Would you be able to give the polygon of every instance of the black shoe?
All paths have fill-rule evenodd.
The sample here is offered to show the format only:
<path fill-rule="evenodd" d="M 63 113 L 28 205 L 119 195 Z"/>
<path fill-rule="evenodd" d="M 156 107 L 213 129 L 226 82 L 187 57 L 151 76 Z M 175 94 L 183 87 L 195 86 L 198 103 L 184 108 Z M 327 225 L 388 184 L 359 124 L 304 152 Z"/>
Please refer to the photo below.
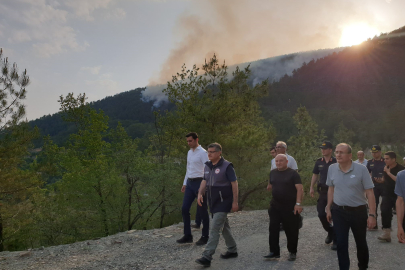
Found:
<path fill-rule="evenodd" d="M 329 233 L 325 239 L 325 244 L 329 244 L 332 243 L 333 239 L 333 235 Z"/>
<path fill-rule="evenodd" d="M 220 257 L 223 259 L 235 258 L 238 257 L 238 253 L 236 252 L 232 253 L 227 251 L 225 254 L 221 254 Z"/>
<path fill-rule="evenodd" d="M 336 252 L 337 248 L 337 245 L 334 241 L 331 247 L 331 250 L 335 250 Z"/>
<path fill-rule="evenodd" d="M 196 243 L 197 246 L 201 246 L 207 244 L 209 237 L 205 236 L 202 236 Z"/>
<path fill-rule="evenodd" d="M 272 252 L 271 252 L 267 255 L 263 256 L 264 258 L 269 259 L 275 259 L 280 258 L 280 254 L 277 255 Z"/>
<path fill-rule="evenodd" d="M 196 259 L 195 262 L 199 264 L 204 266 L 205 267 L 210 267 L 211 263 L 212 262 L 207 259 L 203 257 L 202 258 Z"/>
<path fill-rule="evenodd" d="M 193 237 L 190 235 L 184 235 L 182 238 L 177 240 L 176 242 L 180 244 L 188 243 L 192 243 L 193 241 Z"/>
<path fill-rule="evenodd" d="M 193 225 L 192 223 L 191 228 L 200 229 L 200 225 L 194 224 Z"/>
<path fill-rule="evenodd" d="M 288 259 L 290 261 L 295 261 L 296 259 L 296 253 L 290 253 Z"/>

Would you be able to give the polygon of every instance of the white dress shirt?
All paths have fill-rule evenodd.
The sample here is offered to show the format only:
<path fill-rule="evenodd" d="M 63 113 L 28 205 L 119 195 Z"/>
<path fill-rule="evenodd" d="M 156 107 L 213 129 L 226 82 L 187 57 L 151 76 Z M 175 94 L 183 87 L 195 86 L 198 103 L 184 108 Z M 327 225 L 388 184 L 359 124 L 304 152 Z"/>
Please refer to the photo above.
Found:
<path fill-rule="evenodd" d="M 365 166 L 367 166 L 368 160 L 366 159 L 364 159 L 363 162 L 358 161 L 360 160 L 355 160 L 354 162 L 361 164 Z"/>
<path fill-rule="evenodd" d="M 287 154 L 284 154 L 287 156 L 288 164 L 287 162 L 287 167 L 295 170 L 298 170 L 298 167 L 296 162 L 294 158 L 291 156 Z M 271 161 L 271 170 L 275 169 L 277 168 L 275 163 L 275 159 L 274 157 Z"/>
<path fill-rule="evenodd" d="M 204 175 L 204 171 L 205 163 L 209 160 L 207 151 L 199 145 L 194 151 L 191 148 L 188 152 L 187 157 L 187 168 L 185 178 L 183 184 L 184 185 L 188 184 L 187 183 L 187 179 L 190 178 L 194 178 L 203 177 Z"/>

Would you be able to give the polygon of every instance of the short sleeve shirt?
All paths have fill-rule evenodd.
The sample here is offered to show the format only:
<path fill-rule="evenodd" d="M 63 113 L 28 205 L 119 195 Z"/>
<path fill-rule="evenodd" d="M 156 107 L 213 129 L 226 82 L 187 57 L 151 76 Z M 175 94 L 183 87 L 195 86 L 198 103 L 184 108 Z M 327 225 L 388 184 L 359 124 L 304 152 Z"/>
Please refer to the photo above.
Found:
<path fill-rule="evenodd" d="M 397 176 L 395 188 L 395 194 L 400 197 L 405 198 L 405 170 L 401 171 L 397 174 Z"/>
<path fill-rule="evenodd" d="M 272 186 L 272 194 L 273 198 L 272 203 L 275 202 L 282 205 L 290 206 L 294 207 L 296 200 L 297 194 L 297 190 L 295 186 L 297 184 L 302 184 L 300 176 L 296 171 L 288 167 L 285 171 L 280 171 L 277 169 L 270 171 L 270 183 Z"/>
<path fill-rule="evenodd" d="M 365 190 L 373 188 L 374 186 L 368 171 L 366 167 L 358 163 L 352 162 L 352 165 L 348 172 L 342 172 L 337 162 L 329 167 L 327 181 L 327 186 L 334 186 L 333 202 L 340 206 L 346 206 L 355 207 L 367 204 L 367 200 L 365 196 Z"/>
<path fill-rule="evenodd" d="M 325 186 L 326 186 L 327 175 L 330 164 L 331 165 L 337 162 L 335 157 L 331 157 L 327 164 L 325 158 L 319 158 L 316 162 L 313 170 L 313 174 L 320 175 L 319 180 L 319 184 Z"/>
<path fill-rule="evenodd" d="M 364 159 L 363 162 L 358 161 L 360 160 L 355 160 L 354 162 L 361 164 L 365 166 L 367 166 L 368 160 L 366 159 Z"/>
<path fill-rule="evenodd" d="M 386 165 L 383 158 L 382 160 L 382 158 L 378 160 L 373 159 L 369 160 L 368 159 L 367 168 L 370 174 L 372 175 L 372 180 L 375 177 L 383 177 L 384 168 Z M 379 183 L 374 183 L 377 184 L 381 184 Z M 372 181 L 375 182 L 374 180 Z"/>

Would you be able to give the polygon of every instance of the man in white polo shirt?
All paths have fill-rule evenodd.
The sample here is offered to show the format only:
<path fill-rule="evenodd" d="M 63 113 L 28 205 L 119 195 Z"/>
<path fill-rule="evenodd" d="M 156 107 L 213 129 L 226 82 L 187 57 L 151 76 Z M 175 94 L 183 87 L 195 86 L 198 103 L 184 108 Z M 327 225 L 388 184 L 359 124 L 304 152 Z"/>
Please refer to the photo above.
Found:
<path fill-rule="evenodd" d="M 358 263 L 359 269 L 363 270 L 368 268 L 369 256 L 369 252 L 366 238 L 367 228 L 373 228 L 376 223 L 376 204 L 373 189 L 374 185 L 366 167 L 352 161 L 352 148 L 348 144 L 342 143 L 336 146 L 335 154 L 337 162 L 329 167 L 327 179 L 328 191 L 328 203 L 325 210 L 327 214 L 327 221 L 331 223 L 333 218 L 334 231 L 337 239 L 337 252 L 340 270 L 350 270 L 350 264 L 349 253 L 348 249 L 349 231 L 351 229 L 356 242 Z M 367 203 L 369 210 L 369 215 L 367 212 Z"/>
<path fill-rule="evenodd" d="M 358 159 L 353 162 L 355 162 L 361 164 L 365 166 L 367 166 L 368 160 L 364 158 L 365 156 L 364 152 L 362 151 L 358 151 L 357 154 Z"/>
<path fill-rule="evenodd" d="M 276 144 L 276 151 L 278 156 L 278 154 L 282 154 L 286 155 L 288 162 L 288 168 L 290 168 L 294 170 L 298 170 L 297 162 L 296 162 L 294 158 L 286 153 L 287 149 L 287 145 L 286 143 L 282 141 L 278 141 Z M 271 161 L 271 170 L 278 168 L 276 166 L 275 159 L 274 157 Z"/>
<path fill-rule="evenodd" d="M 177 243 L 183 244 L 185 243 L 193 243 L 193 237 L 191 233 L 190 209 L 192 204 L 197 197 L 201 182 L 203 181 L 205 162 L 208 162 L 208 155 L 206 150 L 199 145 L 197 133 L 193 132 L 186 135 L 187 142 L 190 148 L 187 155 L 187 168 L 185 178 L 181 190 L 184 194 L 182 209 L 182 213 L 184 226 L 184 235 L 181 239 L 177 239 Z M 204 202 L 199 208 L 199 213 L 203 223 L 202 236 L 196 243 L 196 245 L 204 245 L 208 242 L 209 232 L 209 215 L 208 215 L 206 199 L 204 197 Z"/>

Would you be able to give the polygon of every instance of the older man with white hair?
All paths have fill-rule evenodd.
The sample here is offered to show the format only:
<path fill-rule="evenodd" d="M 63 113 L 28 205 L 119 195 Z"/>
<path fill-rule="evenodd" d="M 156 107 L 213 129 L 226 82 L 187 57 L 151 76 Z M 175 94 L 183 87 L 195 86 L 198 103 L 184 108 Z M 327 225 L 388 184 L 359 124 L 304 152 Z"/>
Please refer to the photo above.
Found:
<path fill-rule="evenodd" d="M 272 191 L 272 198 L 268 212 L 270 218 L 269 235 L 269 239 L 270 253 L 264 257 L 268 259 L 275 259 L 280 258 L 279 236 L 280 232 L 280 223 L 282 223 L 287 237 L 287 248 L 290 254 L 288 260 L 293 261 L 296 259 L 299 229 L 301 219 L 300 214 L 303 209 L 301 205 L 303 190 L 301 179 L 297 171 L 287 166 L 289 162 L 285 154 L 278 154 L 275 159 L 276 168 L 270 172 L 270 177 L 267 189 Z"/>
<path fill-rule="evenodd" d="M 298 168 L 296 160 L 291 156 L 286 153 L 287 149 L 287 145 L 286 143 L 282 141 L 278 141 L 276 144 L 276 149 L 277 155 L 280 154 L 282 154 L 286 156 L 288 161 L 288 168 L 290 168 L 294 170 L 298 170 Z M 274 157 L 271 161 L 271 170 L 276 169 L 276 164 L 275 159 Z"/>

